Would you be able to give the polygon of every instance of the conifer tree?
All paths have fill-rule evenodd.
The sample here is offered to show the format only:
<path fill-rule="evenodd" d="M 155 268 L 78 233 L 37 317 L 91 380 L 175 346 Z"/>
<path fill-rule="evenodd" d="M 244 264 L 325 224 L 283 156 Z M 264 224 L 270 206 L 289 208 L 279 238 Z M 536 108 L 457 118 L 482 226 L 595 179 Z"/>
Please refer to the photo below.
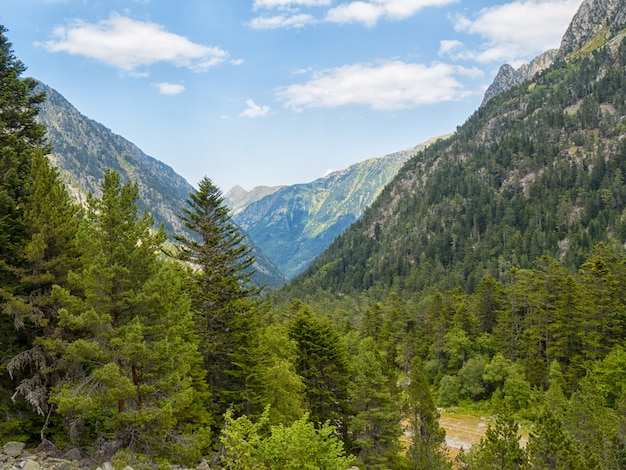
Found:
<path fill-rule="evenodd" d="M 47 400 L 49 388 L 61 377 L 55 371 L 55 360 L 43 349 L 42 340 L 55 334 L 58 327 L 57 308 L 51 297 L 52 285 L 67 286 L 67 273 L 78 265 L 78 252 L 75 244 L 78 227 L 78 209 L 73 203 L 58 175 L 58 171 L 50 166 L 45 156 L 40 151 L 34 153 L 31 164 L 31 174 L 24 203 L 23 219 L 27 230 L 28 240 L 21 252 L 12 271 L 19 281 L 19 286 L 9 295 L 4 310 L 12 319 L 20 339 L 14 346 L 16 353 L 7 364 L 7 370 L 18 384 L 13 401 L 21 394 L 36 412 L 43 415 L 49 411 Z"/>
<path fill-rule="evenodd" d="M 409 423 L 409 428 L 412 438 L 408 453 L 411 468 L 417 470 L 426 468 L 433 469 L 439 469 L 450 468 L 444 453 L 445 432 L 439 425 L 439 415 L 430 391 L 430 386 L 420 359 L 416 358 L 412 361 L 409 373 L 409 383 L 406 389 L 405 415 Z"/>
<path fill-rule="evenodd" d="M 269 418 L 271 424 L 288 424 L 302 417 L 305 410 L 305 392 L 302 377 L 297 373 L 295 365 L 297 354 L 297 346 L 295 341 L 288 336 L 287 328 L 283 324 L 276 323 L 261 327 L 257 336 L 258 340 L 252 351 L 252 355 L 257 358 L 250 382 L 253 394 L 258 406 L 254 408 L 269 406 Z"/>
<path fill-rule="evenodd" d="M 140 216 L 137 209 L 138 189 L 136 184 L 121 184 L 119 174 L 107 169 L 102 187 L 102 197 L 98 199 L 93 196 L 88 197 L 87 220 L 80 233 L 79 244 L 82 254 L 82 267 L 70 274 L 71 290 L 55 287 L 53 297 L 64 307 L 59 310 L 59 322 L 63 335 L 45 340 L 47 352 L 59 356 L 66 378 L 53 389 L 50 399 L 65 418 L 72 439 L 114 437 L 100 447 L 104 459 L 123 446 L 165 454 L 182 455 L 169 437 L 181 432 L 185 421 L 208 422 L 203 408 L 194 405 L 206 399 L 206 389 L 202 390 L 197 375 L 201 362 L 189 298 L 186 294 L 186 279 L 180 272 L 157 258 L 165 237 L 163 229 L 153 232 L 153 218 L 146 213 Z"/>
<path fill-rule="evenodd" d="M 505 406 L 498 414 L 494 423 L 490 423 L 488 427 L 485 435 L 478 446 L 472 448 L 469 456 L 469 465 L 464 468 L 475 470 L 488 470 L 492 469 L 505 470 L 519 470 L 527 468 L 528 465 L 526 453 L 520 446 L 519 426 L 509 410 Z"/>
<path fill-rule="evenodd" d="M 215 414 L 222 415 L 232 404 L 238 412 L 251 413 L 258 397 L 252 396 L 252 388 L 248 382 L 249 378 L 254 376 L 255 359 L 252 353 L 257 326 L 255 318 L 261 309 L 255 297 L 259 290 L 251 285 L 250 280 L 254 258 L 238 227 L 233 224 L 220 191 L 206 176 L 200 182 L 197 190 L 189 195 L 186 207 L 182 209 L 181 219 L 192 235 L 179 235 L 175 238 L 180 243 L 177 258 L 191 264 L 195 270 L 193 277 L 192 296 L 205 367 L 207 371 L 206 380 L 214 396 Z"/>
<path fill-rule="evenodd" d="M 355 414 L 349 425 L 354 452 L 367 469 L 380 469 L 395 468 L 400 454 L 399 438 L 402 433 L 399 410 L 396 406 L 391 387 L 390 378 L 385 375 L 385 365 L 372 338 L 368 337 L 362 340 L 359 346 L 359 352 L 355 359 L 355 374 L 350 386 L 350 398 Z"/>
<path fill-rule="evenodd" d="M 24 222 L 21 218 L 23 211 L 22 200 L 26 196 L 33 152 L 37 149 L 49 150 L 44 145 L 45 128 L 34 121 L 38 111 L 37 105 L 45 100 L 45 95 L 41 93 L 32 93 L 37 83 L 34 79 L 20 77 L 27 70 L 22 62 L 16 58 L 12 50 L 12 46 L 6 35 L 7 29 L 0 25 L 0 284 L 4 289 L 13 278 L 5 269 L 11 265 L 11 260 L 15 259 L 26 238 Z"/>
<path fill-rule="evenodd" d="M 329 421 L 346 439 L 346 431 L 347 419 L 350 413 L 348 398 L 348 386 L 350 374 L 347 352 L 341 338 L 329 322 L 319 317 L 306 305 L 300 305 L 294 313 L 295 318 L 291 322 L 289 326 L 289 336 L 296 342 L 298 349 L 296 361 L 296 370 L 303 380 L 305 387 L 306 399 L 311 420 L 315 423 L 322 423 Z"/>
<path fill-rule="evenodd" d="M 14 392 L 15 384 L 6 372 L 7 363 L 16 355 L 30 348 L 31 334 L 16 331 L 15 326 L 20 326 L 22 318 L 14 314 L 15 299 L 28 294 L 29 287 L 21 286 L 21 274 L 26 269 L 24 251 L 31 238 L 29 222 L 25 219 L 26 200 L 32 190 L 32 163 L 35 153 L 44 154 L 49 150 L 44 141 L 45 129 L 34 120 L 38 112 L 37 105 L 45 99 L 45 94 L 33 92 L 37 83 L 34 79 L 21 77 L 27 68 L 13 53 L 11 44 L 6 35 L 7 29 L 0 24 L 0 411 L 5 417 L 0 427 L 0 434 L 9 435 L 13 412 L 9 413 L 10 399 Z M 29 433 L 28 417 L 18 425 L 20 433 Z"/>
<path fill-rule="evenodd" d="M 527 446 L 530 468 L 552 470 L 569 469 L 574 470 L 578 469 L 582 470 L 584 467 L 574 441 L 565 431 L 561 417 L 548 406 L 543 406 L 535 422 L 535 426 L 530 435 L 529 441 Z"/>

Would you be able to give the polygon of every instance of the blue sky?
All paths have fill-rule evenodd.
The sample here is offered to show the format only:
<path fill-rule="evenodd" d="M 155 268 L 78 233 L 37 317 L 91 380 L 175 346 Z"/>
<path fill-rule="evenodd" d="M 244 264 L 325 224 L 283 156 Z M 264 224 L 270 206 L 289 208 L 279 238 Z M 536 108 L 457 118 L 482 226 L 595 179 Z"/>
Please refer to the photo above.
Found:
<path fill-rule="evenodd" d="M 5 0 L 0 9 L 0 23 L 6 27 L 16 55 L 28 68 L 27 73 L 57 90 L 84 114 L 138 145 L 146 153 L 170 165 L 193 185 L 207 175 L 225 192 L 237 183 L 245 188 L 307 182 L 365 159 L 412 147 L 431 137 L 450 133 L 476 110 L 484 92 L 503 62 L 517 67 L 547 49 L 559 46 L 562 35 L 583 0 L 86 0 Z"/>

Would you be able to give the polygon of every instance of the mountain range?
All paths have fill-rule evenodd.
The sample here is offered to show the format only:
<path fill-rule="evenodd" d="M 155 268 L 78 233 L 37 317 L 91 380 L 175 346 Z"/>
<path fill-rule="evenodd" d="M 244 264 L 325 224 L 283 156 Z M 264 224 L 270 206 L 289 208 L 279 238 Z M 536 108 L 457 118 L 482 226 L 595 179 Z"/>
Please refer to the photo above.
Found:
<path fill-rule="evenodd" d="M 623 182 L 626 169 L 626 2 L 622 0 L 585 0 L 575 16 L 552 63 L 529 79 L 511 87 L 504 86 L 489 99 L 450 137 L 433 144 L 408 161 L 371 207 L 287 288 L 296 293 L 349 292 L 376 289 L 413 292 L 430 287 L 449 289 L 459 286 L 471 291 L 486 274 L 501 279 L 511 266 L 530 267 L 543 255 L 552 257 L 571 270 L 576 270 L 600 241 L 622 250 L 626 239 L 626 189 Z"/>
<path fill-rule="evenodd" d="M 226 200 L 233 210 L 233 220 L 245 230 L 260 248 L 289 279 L 298 274 L 352 223 L 360 218 L 366 207 L 371 204 L 409 158 L 437 139 L 431 139 L 423 144 L 379 158 L 371 158 L 340 171 L 333 172 L 310 183 L 271 188 L 259 187 L 248 192 L 237 186 L 226 194 Z"/>
<path fill-rule="evenodd" d="M 589 235 L 592 216 L 583 217 L 587 202 L 570 194 L 573 189 L 559 189 L 560 215 L 551 223 L 555 233 L 543 232 L 548 241 L 525 240 L 532 227 L 524 202 L 542 205 L 531 197 L 556 169 L 568 165 L 567 172 L 580 180 L 584 171 L 589 177 L 597 167 L 598 142 L 591 143 L 591 136 L 600 133 L 608 152 L 617 152 L 623 114 L 621 105 L 596 95 L 597 83 L 621 72 L 611 61 L 618 63 L 626 13 L 624 0 L 585 0 L 572 21 L 558 50 L 549 50 L 518 70 L 503 64 L 475 114 L 452 135 L 380 158 L 372 158 L 305 184 L 253 188 L 250 192 L 236 186 L 225 195 L 225 203 L 231 208 L 233 219 L 247 235 L 257 258 L 255 282 L 275 288 L 302 272 L 324 288 L 334 284 L 364 287 L 410 277 L 422 284 L 437 275 L 444 284 L 451 269 L 469 285 L 486 273 L 501 272 L 503 262 L 529 262 L 542 251 L 575 264 L 583 231 Z M 144 154 L 138 147 L 98 123 L 83 116 L 55 90 L 41 85 L 48 97 L 41 110 L 40 121 L 48 128 L 48 138 L 55 151 L 50 157 L 78 201 L 83 201 L 87 192 L 97 193 L 105 167 L 115 168 L 126 179 L 138 180 L 142 207 L 151 211 L 170 233 L 183 230 L 177 215 L 192 187 L 170 167 Z M 483 249 L 496 226 L 500 234 L 500 211 L 519 211 L 504 224 L 510 228 L 509 242 L 500 242 L 485 259 Z M 586 70 L 592 57 L 597 63 L 600 52 L 608 57 L 593 73 Z M 592 241 L 611 238 L 617 229 L 598 221 L 605 230 L 606 237 L 589 236 Z M 589 119 L 595 125 L 593 133 L 587 130 Z M 614 126 L 613 134 L 607 135 L 606 127 Z M 579 91 L 587 85 L 589 93 Z M 580 234 L 571 233 L 574 225 Z"/>
<path fill-rule="evenodd" d="M 50 87 L 40 84 L 36 91 L 45 91 L 47 100 L 41 105 L 38 120 L 47 128 L 47 139 L 53 148 L 50 160 L 59 170 L 62 177 L 74 198 L 81 203 L 85 201 L 87 193 L 99 194 L 101 184 L 105 170 L 111 168 L 119 172 L 124 181 L 133 180 L 138 183 L 140 198 L 138 202 L 140 210 L 145 209 L 152 213 L 157 224 L 163 224 L 169 234 L 182 233 L 186 231 L 178 216 L 189 194 L 194 189 L 186 180 L 167 165 L 147 155 L 135 145 L 124 138 L 114 133 L 103 125 L 83 115 L 59 93 Z M 277 267 L 248 238 L 248 242 L 253 248 L 256 260 L 253 281 L 259 285 L 278 287 L 287 280 Z"/>
<path fill-rule="evenodd" d="M 247 236 L 256 258 L 254 282 L 272 288 L 278 287 L 300 272 L 352 223 L 362 215 L 365 208 L 373 202 L 383 188 L 395 175 L 404 162 L 430 142 L 380 158 L 371 158 L 306 184 L 272 187 L 260 186 L 247 191 L 240 187 L 233 188 L 225 196 L 225 202 L 232 210 L 233 220 Z M 138 182 L 140 197 L 139 208 L 149 210 L 171 235 L 185 230 L 177 215 L 193 187 L 169 166 L 145 154 L 141 149 L 121 136 L 117 135 L 101 124 L 83 115 L 59 93 L 50 87 L 40 84 L 37 91 L 45 91 L 47 98 L 41 107 L 38 119 L 47 129 L 47 137 L 54 150 L 49 159 L 59 170 L 71 193 L 77 201 L 84 203 L 88 192 L 98 194 L 105 168 L 112 168 L 119 172 L 124 180 L 132 179 Z"/>

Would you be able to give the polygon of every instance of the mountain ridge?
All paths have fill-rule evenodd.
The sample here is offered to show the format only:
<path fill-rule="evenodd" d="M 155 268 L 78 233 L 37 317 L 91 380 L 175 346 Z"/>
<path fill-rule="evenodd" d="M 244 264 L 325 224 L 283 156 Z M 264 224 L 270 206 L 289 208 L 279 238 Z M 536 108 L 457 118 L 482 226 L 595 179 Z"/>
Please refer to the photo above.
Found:
<path fill-rule="evenodd" d="M 187 197 L 194 188 L 185 179 L 164 163 L 146 154 L 137 146 L 123 137 L 114 133 L 104 125 L 83 115 L 57 91 L 41 82 L 35 90 L 46 92 L 46 100 L 41 104 L 37 120 L 46 127 L 48 142 L 53 146 L 53 151 L 48 157 L 52 164 L 59 169 L 60 175 L 74 198 L 80 203 L 84 203 L 87 193 L 99 194 L 101 182 L 106 168 L 111 168 L 119 172 L 124 181 L 133 180 L 137 182 L 140 196 L 138 203 L 140 210 L 147 210 L 152 213 L 157 224 L 163 224 L 169 234 L 187 232 L 177 215 L 185 205 Z M 248 242 L 253 248 L 257 260 L 254 267 L 256 271 L 253 277 L 254 283 L 276 287 L 283 284 L 285 279 L 280 271 L 254 244 L 248 237 Z"/>
<path fill-rule="evenodd" d="M 248 204 L 233 211 L 233 220 L 243 228 L 277 266 L 290 278 L 299 273 L 353 222 L 357 220 L 408 159 L 423 147 L 431 143 L 436 139 L 431 139 L 414 147 L 384 156 L 371 158 L 334 172 L 310 182 L 276 188 L 269 194 L 250 199 Z M 247 194 L 255 192 L 259 196 L 260 191 L 255 188 Z"/>
<path fill-rule="evenodd" d="M 361 219 L 340 236 L 306 271 L 287 286 L 287 290 L 315 295 L 321 291 L 347 292 L 374 289 L 414 292 L 426 288 L 450 289 L 459 286 L 471 291 L 486 274 L 498 279 L 511 265 L 527 269 L 544 254 L 553 257 L 570 269 L 577 269 L 595 243 L 604 242 L 624 249 L 626 237 L 626 192 L 622 181 L 626 170 L 626 41 L 623 24 L 605 29 L 616 32 L 603 36 L 601 42 L 590 47 L 589 34 L 579 35 L 578 48 L 533 78 L 495 96 L 482 106 L 449 138 L 437 142 L 409 160 Z M 584 7 L 575 19 L 584 18 Z M 584 31 L 600 31 L 589 26 Z"/>

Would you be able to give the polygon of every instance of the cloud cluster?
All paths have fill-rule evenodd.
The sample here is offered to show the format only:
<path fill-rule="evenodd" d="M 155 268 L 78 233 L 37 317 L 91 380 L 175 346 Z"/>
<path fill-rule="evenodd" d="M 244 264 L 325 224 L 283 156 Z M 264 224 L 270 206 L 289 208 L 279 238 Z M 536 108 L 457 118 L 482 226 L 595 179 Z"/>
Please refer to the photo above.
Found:
<path fill-rule="evenodd" d="M 310 7 L 317 6 L 327 6 L 331 4 L 331 0 L 254 0 L 253 6 L 255 9 L 262 8 L 266 8 L 270 9 L 274 8 L 289 9 L 300 6 Z"/>
<path fill-rule="evenodd" d="M 284 101 L 286 107 L 298 110 L 306 108 L 332 108 L 347 105 L 363 105 L 378 110 L 393 110 L 410 108 L 426 104 L 460 99 L 467 94 L 457 77 L 462 76 L 477 77 L 483 73 L 478 70 L 440 63 L 428 65 L 398 61 L 387 61 L 380 64 L 362 63 L 333 68 L 314 73 L 310 80 L 305 83 L 288 86 L 278 90 L 278 97 Z"/>
<path fill-rule="evenodd" d="M 249 25 L 254 29 L 299 28 L 321 21 L 336 23 L 362 23 L 368 26 L 373 26 L 382 18 L 393 20 L 399 20 L 407 18 L 415 14 L 423 8 L 433 6 L 442 6 L 459 0 L 361 0 L 345 2 L 327 10 L 322 18 L 318 19 L 311 14 L 300 12 L 301 7 L 330 7 L 332 0 L 254 0 L 253 10 L 279 10 L 286 13 L 267 16 L 259 16 L 250 21 Z"/>
<path fill-rule="evenodd" d="M 94 24 L 78 20 L 67 26 L 60 26 L 54 29 L 54 38 L 39 44 L 51 52 L 64 52 L 94 59 L 132 74 L 140 67 L 162 62 L 169 63 L 177 67 L 185 67 L 195 71 L 204 71 L 226 60 L 228 54 L 223 49 L 194 43 L 184 37 L 167 31 L 160 25 L 149 22 L 142 22 L 117 14 L 112 14 L 110 18 Z"/>
<path fill-rule="evenodd" d="M 425 7 L 438 6 L 443 6 L 454 2 L 457 0 L 371 0 L 365 1 L 359 0 L 341 4 L 329 10 L 326 15 L 326 21 L 337 23 L 362 23 L 368 26 L 373 26 L 382 18 L 386 18 L 392 20 L 401 20 L 412 16 Z"/>
<path fill-rule="evenodd" d="M 159 90 L 159 93 L 166 95 L 176 95 L 181 93 L 185 90 L 185 86 L 181 84 L 175 84 L 164 82 L 154 84 L 154 86 Z"/>
<path fill-rule="evenodd" d="M 471 60 L 483 63 L 496 63 L 507 62 L 517 65 L 546 50 L 558 46 L 563 33 L 580 5 L 581 0 L 516 0 L 510 3 L 482 9 L 474 19 L 460 16 L 454 19 L 456 31 L 478 35 L 482 40 L 481 46 L 474 49 L 468 48 L 458 41 L 442 41 L 440 45 L 440 53 L 455 59 Z"/>
<path fill-rule="evenodd" d="M 267 115 L 270 110 L 270 106 L 261 106 L 256 104 L 252 99 L 248 99 L 245 104 L 249 107 L 241 113 L 239 117 L 253 118 L 262 117 Z"/>
<path fill-rule="evenodd" d="M 249 25 L 254 29 L 268 29 L 291 28 L 300 28 L 312 23 L 315 22 L 315 18 L 311 15 L 307 14 L 293 14 L 289 15 L 279 14 L 281 15 L 267 16 L 263 16 L 257 17 L 250 21 Z"/>

